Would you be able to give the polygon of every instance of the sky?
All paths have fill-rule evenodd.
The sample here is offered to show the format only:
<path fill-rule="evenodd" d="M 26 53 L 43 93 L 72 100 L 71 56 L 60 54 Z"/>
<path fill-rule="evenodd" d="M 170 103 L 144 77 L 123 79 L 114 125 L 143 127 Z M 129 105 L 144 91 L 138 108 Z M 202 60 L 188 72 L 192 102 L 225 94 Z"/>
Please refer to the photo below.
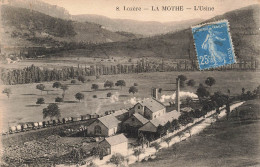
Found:
<path fill-rule="evenodd" d="M 260 0 L 41 0 L 47 3 L 63 7 L 70 12 L 71 15 L 88 14 L 103 15 L 111 18 L 128 19 L 144 21 L 155 21 L 164 22 L 186 20 L 193 19 L 197 18 L 206 19 L 219 15 L 232 10 L 241 8 L 249 5 L 256 4 L 260 4 Z M 191 8 L 191 10 L 177 11 L 151 11 L 152 6 L 158 6 L 161 10 L 161 6 L 181 6 L 185 8 Z M 123 6 L 130 7 L 134 7 L 149 8 L 150 10 L 144 10 L 140 12 L 127 11 L 123 11 Z M 214 7 L 214 11 L 193 11 L 194 6 L 203 6 Z M 116 7 L 120 7 L 120 11 L 116 11 Z"/>

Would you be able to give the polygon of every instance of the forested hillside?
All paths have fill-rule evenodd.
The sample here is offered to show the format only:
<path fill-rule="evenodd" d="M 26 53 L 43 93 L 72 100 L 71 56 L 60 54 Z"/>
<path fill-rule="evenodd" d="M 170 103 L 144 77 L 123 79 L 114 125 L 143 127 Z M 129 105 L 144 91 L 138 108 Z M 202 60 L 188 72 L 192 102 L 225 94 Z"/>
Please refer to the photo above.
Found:
<path fill-rule="evenodd" d="M 10 46 L 19 46 L 23 47 L 36 46 L 60 47 L 64 46 L 64 43 L 74 42 L 77 43 L 101 43 L 128 40 L 128 37 L 120 35 L 120 34 L 103 29 L 100 25 L 95 24 L 86 22 L 84 23 L 52 17 L 36 11 L 28 9 L 15 7 L 6 5 L 1 5 L 1 22 L 2 20 L 1 28 L 2 40 L 0 44 Z"/>
<path fill-rule="evenodd" d="M 187 29 L 176 32 L 163 35 L 156 36 L 148 38 L 137 39 L 127 42 L 114 43 L 106 44 L 99 45 L 95 47 L 87 48 L 86 54 L 90 56 L 94 56 L 104 54 L 110 56 L 121 55 L 119 56 L 140 57 L 148 57 L 181 58 L 179 59 L 188 58 L 196 58 L 196 57 L 191 29 Z M 260 46 L 259 41 L 259 17 L 260 5 L 253 5 L 255 6 L 250 6 L 237 10 L 229 12 L 223 15 L 217 16 L 209 20 L 205 21 L 206 22 L 216 21 L 224 19 L 228 20 L 230 24 L 230 32 L 232 36 L 236 57 L 245 59 L 253 57 L 258 59 Z"/>

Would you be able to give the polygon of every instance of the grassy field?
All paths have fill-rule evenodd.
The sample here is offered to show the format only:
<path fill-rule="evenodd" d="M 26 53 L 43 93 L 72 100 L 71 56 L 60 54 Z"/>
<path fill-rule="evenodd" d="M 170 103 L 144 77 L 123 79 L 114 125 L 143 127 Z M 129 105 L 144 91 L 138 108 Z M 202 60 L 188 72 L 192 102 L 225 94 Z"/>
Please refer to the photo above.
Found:
<path fill-rule="evenodd" d="M 260 166 L 260 144 L 259 140 L 260 136 L 260 105 L 259 100 L 249 101 L 247 102 L 240 107 L 237 112 L 239 112 L 250 109 L 254 109 L 254 115 L 256 115 L 259 120 L 246 120 L 239 122 L 237 118 L 232 119 L 227 121 L 226 119 L 217 122 L 210 127 L 206 129 L 200 134 L 193 136 L 189 139 L 180 143 L 178 143 L 167 149 L 160 150 L 157 154 L 157 158 L 153 161 L 134 164 L 131 166 L 138 167 L 158 167 L 156 166 L 171 167 L 176 166 L 180 167 L 184 166 L 201 167 L 211 166 L 212 167 L 216 167 L 223 166 L 221 167 L 256 166 Z M 237 113 L 233 113 L 231 117 L 239 115 Z"/>
<path fill-rule="evenodd" d="M 259 72 L 230 72 L 232 71 L 224 72 L 219 72 L 204 71 L 200 72 L 166 72 L 118 75 L 101 76 L 98 80 L 91 76 L 89 82 L 84 83 L 80 83 L 73 85 L 69 85 L 69 90 L 66 91 L 65 99 L 64 103 L 59 104 L 61 111 L 61 117 L 77 116 L 89 113 L 102 113 L 108 110 L 116 110 L 133 106 L 131 103 L 131 99 L 135 98 L 140 99 L 150 97 L 150 90 L 152 87 L 163 88 L 161 95 L 170 95 L 174 93 L 175 85 L 174 86 L 175 79 L 178 75 L 182 74 L 186 75 L 188 79 L 194 79 L 197 85 L 193 88 L 186 86 L 182 91 L 196 92 L 197 87 L 199 83 L 203 83 L 207 77 L 212 76 L 216 79 L 216 84 L 210 88 L 210 92 L 221 91 L 226 93 L 228 88 L 231 90 L 231 94 L 240 94 L 242 86 L 246 88 L 246 91 L 255 89 L 259 84 Z M 0 86 L 0 91 L 7 87 L 11 88 L 12 93 L 9 99 L 4 94 L 0 94 L 0 112 L 2 126 L 5 130 L 8 126 L 15 125 L 20 122 L 35 121 L 42 121 L 42 109 L 46 107 L 49 103 L 53 103 L 55 98 L 59 95 L 61 98 L 62 90 L 52 88 L 53 82 L 49 83 L 44 83 L 49 91 L 48 95 L 46 91 L 41 94 L 41 92 L 35 88 L 37 84 L 26 84 L 22 85 Z M 126 82 L 126 87 L 122 87 L 122 91 L 119 87 L 114 87 L 112 90 L 104 89 L 103 85 L 106 80 L 111 80 L 115 82 L 123 78 Z M 133 95 L 128 93 L 128 89 L 135 83 L 138 83 L 139 92 Z M 80 102 L 76 101 L 74 96 L 78 92 L 83 92 L 86 98 Z M 43 97 L 46 103 L 40 106 L 35 104 L 38 97 Z M 95 91 L 91 91 L 91 85 L 94 83 L 99 84 L 100 90 Z M 107 98 L 106 95 L 110 91 L 114 96 L 111 98 Z M 65 81 L 61 83 L 70 84 L 70 81 Z M 97 95 L 97 98 L 93 98 L 92 95 Z"/>

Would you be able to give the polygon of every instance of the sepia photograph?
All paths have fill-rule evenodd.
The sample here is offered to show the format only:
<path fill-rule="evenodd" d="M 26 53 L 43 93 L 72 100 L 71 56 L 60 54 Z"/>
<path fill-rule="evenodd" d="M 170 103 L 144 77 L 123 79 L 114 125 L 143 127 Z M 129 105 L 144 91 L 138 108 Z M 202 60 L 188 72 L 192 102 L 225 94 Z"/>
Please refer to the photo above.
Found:
<path fill-rule="evenodd" d="M 254 0 L 137 0 L 0 0 L 0 167 L 13 167 L 260 167 L 260 18 L 260 0 Z"/>

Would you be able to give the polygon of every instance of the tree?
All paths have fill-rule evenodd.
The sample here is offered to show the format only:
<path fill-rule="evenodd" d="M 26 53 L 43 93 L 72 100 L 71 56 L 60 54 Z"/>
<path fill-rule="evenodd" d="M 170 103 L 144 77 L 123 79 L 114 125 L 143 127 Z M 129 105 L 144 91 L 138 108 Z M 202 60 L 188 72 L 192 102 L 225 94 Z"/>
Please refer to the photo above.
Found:
<path fill-rule="evenodd" d="M 59 82 L 54 82 L 52 86 L 53 88 L 57 88 L 57 89 L 61 87 L 62 84 Z"/>
<path fill-rule="evenodd" d="M 191 114 L 187 112 L 184 112 L 179 116 L 178 121 L 179 123 L 184 126 L 188 124 L 193 122 L 193 118 L 189 115 Z"/>
<path fill-rule="evenodd" d="M 53 104 L 49 104 L 46 109 L 45 107 L 43 110 L 43 119 L 47 118 L 48 117 L 51 119 L 55 117 L 58 118 L 60 117 L 60 110 L 57 104 L 51 103 Z"/>
<path fill-rule="evenodd" d="M 84 76 L 78 76 L 78 81 L 81 81 L 83 84 L 86 80 L 86 78 Z"/>
<path fill-rule="evenodd" d="M 69 159 L 76 163 L 78 163 L 82 161 L 87 155 L 87 153 L 83 148 L 77 149 L 74 148 L 69 154 Z"/>
<path fill-rule="evenodd" d="M 71 80 L 71 84 L 76 84 L 76 80 Z"/>
<path fill-rule="evenodd" d="M 115 84 L 115 86 L 120 86 L 121 88 L 122 91 L 122 87 L 125 86 L 126 86 L 126 82 L 123 80 L 118 80 Z"/>
<path fill-rule="evenodd" d="M 139 157 L 143 152 L 144 154 L 144 149 L 140 148 L 138 148 L 134 150 L 134 154 L 132 154 L 138 158 L 138 162 L 139 161 Z"/>
<path fill-rule="evenodd" d="M 171 131 L 172 129 L 172 125 L 169 120 L 165 125 L 165 127 L 164 125 L 165 131 Z"/>
<path fill-rule="evenodd" d="M 2 92 L 2 93 L 7 95 L 8 99 L 9 99 L 11 93 L 11 89 L 9 88 L 5 88 Z"/>
<path fill-rule="evenodd" d="M 115 154 L 111 156 L 113 157 L 110 158 L 110 162 L 116 165 L 117 166 L 123 163 L 125 158 L 124 157 L 124 156 L 118 153 Z"/>
<path fill-rule="evenodd" d="M 205 84 L 211 87 L 212 86 L 216 83 L 215 79 L 213 77 L 209 77 L 205 80 Z"/>
<path fill-rule="evenodd" d="M 178 77 L 180 81 L 180 87 L 184 87 L 185 86 L 185 82 L 187 79 L 188 78 L 184 75 L 178 75 Z"/>
<path fill-rule="evenodd" d="M 40 105 L 45 103 L 44 100 L 44 98 L 38 98 L 36 102 L 36 104 L 40 104 Z"/>
<path fill-rule="evenodd" d="M 143 148 L 145 143 L 146 144 L 149 142 L 145 136 L 141 133 L 138 137 L 138 143 L 143 146 L 141 147 Z"/>
<path fill-rule="evenodd" d="M 174 129 L 175 130 L 181 129 L 180 128 L 180 127 L 179 123 L 177 119 L 175 119 L 172 121 L 172 125 Z"/>
<path fill-rule="evenodd" d="M 242 94 L 245 94 L 245 88 L 243 86 L 242 90 Z"/>
<path fill-rule="evenodd" d="M 158 90 L 158 94 L 159 92 L 161 95 L 162 91 L 162 88 L 159 88 Z"/>
<path fill-rule="evenodd" d="M 191 79 L 187 82 L 187 86 L 194 87 L 196 83 L 195 80 Z"/>
<path fill-rule="evenodd" d="M 209 96 L 209 92 L 207 90 L 204 86 L 203 84 L 200 84 L 196 92 L 196 94 L 197 94 L 199 98 L 208 97 Z"/>
<path fill-rule="evenodd" d="M 63 90 L 63 95 L 62 93 L 63 98 L 64 98 L 66 90 L 68 90 L 68 85 L 63 84 L 63 86 L 62 84 L 60 88 Z"/>
<path fill-rule="evenodd" d="M 178 136 L 181 142 L 182 138 L 183 136 L 184 138 L 184 133 L 182 131 L 178 133 Z"/>
<path fill-rule="evenodd" d="M 99 88 L 99 85 L 96 84 L 92 84 L 91 89 L 96 90 Z"/>
<path fill-rule="evenodd" d="M 129 89 L 129 93 L 133 93 L 134 94 L 138 92 L 138 88 L 134 86 L 131 86 Z"/>
<path fill-rule="evenodd" d="M 36 84 L 36 89 L 37 89 L 41 91 L 41 95 L 42 95 L 42 91 L 44 91 L 45 87 L 46 86 L 42 84 L 38 84 L 37 86 Z"/>
<path fill-rule="evenodd" d="M 215 92 L 214 95 L 211 96 L 211 101 L 213 101 L 215 105 L 215 107 L 218 111 L 219 109 L 219 108 L 223 106 L 228 99 L 228 96 L 223 94 L 222 93 L 218 91 L 219 92 Z"/>
<path fill-rule="evenodd" d="M 161 125 L 160 124 L 157 128 L 157 132 L 160 136 L 161 139 L 162 136 L 165 132 L 165 128 Z"/>
<path fill-rule="evenodd" d="M 192 99 L 189 95 L 186 99 L 186 102 L 189 107 L 192 103 Z"/>
<path fill-rule="evenodd" d="M 107 97 L 111 97 L 112 95 L 111 91 L 110 93 L 109 91 L 107 94 Z"/>
<path fill-rule="evenodd" d="M 63 98 L 59 97 L 56 97 L 55 100 L 55 102 L 59 102 L 57 103 L 63 102 Z"/>
<path fill-rule="evenodd" d="M 172 139 L 173 138 L 168 137 L 170 138 L 164 138 L 164 140 L 167 144 L 169 149 L 169 145 Z"/>
<path fill-rule="evenodd" d="M 161 146 L 160 145 L 158 142 L 155 142 L 151 144 L 151 147 L 154 147 L 156 150 L 157 152 L 159 150 Z"/>
<path fill-rule="evenodd" d="M 188 128 L 187 131 L 188 132 L 190 137 L 192 136 L 192 133 L 191 128 Z"/>
<path fill-rule="evenodd" d="M 80 103 L 80 100 L 84 99 L 84 94 L 79 92 L 80 93 L 75 94 L 75 98 L 78 100 L 79 100 Z"/>
<path fill-rule="evenodd" d="M 104 155 L 107 154 L 109 153 L 107 153 L 105 148 L 100 146 L 96 146 L 98 147 L 93 147 L 91 151 L 90 152 L 91 155 L 94 156 L 98 157 L 99 155 L 100 159 L 103 159 Z"/>
<path fill-rule="evenodd" d="M 108 81 L 108 80 L 104 83 L 104 87 L 106 88 L 109 87 L 107 88 L 111 88 L 115 85 L 114 84 L 112 81 Z"/>

